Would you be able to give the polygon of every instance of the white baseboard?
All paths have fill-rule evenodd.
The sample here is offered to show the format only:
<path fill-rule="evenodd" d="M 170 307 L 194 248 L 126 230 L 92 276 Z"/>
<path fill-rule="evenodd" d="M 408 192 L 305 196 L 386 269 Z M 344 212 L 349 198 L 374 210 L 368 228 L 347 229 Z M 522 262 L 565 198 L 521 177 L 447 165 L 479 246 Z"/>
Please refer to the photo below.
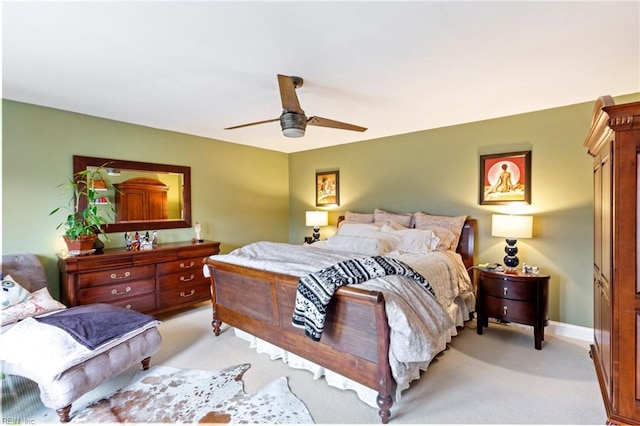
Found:
<path fill-rule="evenodd" d="M 594 338 L 594 332 L 593 328 L 586 327 L 552 321 L 550 321 L 545 331 L 553 335 L 567 337 L 588 342 L 593 342 Z"/>
<path fill-rule="evenodd" d="M 548 325 L 545 328 L 545 333 L 551 334 L 562 337 L 566 337 L 587 342 L 588 343 L 593 343 L 594 339 L 594 332 L 593 328 L 586 327 L 552 321 L 549 321 Z M 511 325 L 532 330 L 534 330 L 532 326 L 515 323 L 510 323 Z"/>

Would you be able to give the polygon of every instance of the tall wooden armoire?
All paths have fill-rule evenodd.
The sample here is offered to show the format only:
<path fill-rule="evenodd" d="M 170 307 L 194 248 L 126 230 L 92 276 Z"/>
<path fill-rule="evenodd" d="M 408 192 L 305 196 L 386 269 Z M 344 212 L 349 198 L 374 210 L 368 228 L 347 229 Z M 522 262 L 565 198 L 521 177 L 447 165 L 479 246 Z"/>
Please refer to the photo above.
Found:
<path fill-rule="evenodd" d="M 594 158 L 594 339 L 590 353 L 593 358 L 608 418 L 608 424 L 640 424 L 640 279 L 639 223 L 640 175 L 640 102 L 616 105 L 610 96 L 598 98 L 594 111 L 592 125 L 584 145 Z"/>

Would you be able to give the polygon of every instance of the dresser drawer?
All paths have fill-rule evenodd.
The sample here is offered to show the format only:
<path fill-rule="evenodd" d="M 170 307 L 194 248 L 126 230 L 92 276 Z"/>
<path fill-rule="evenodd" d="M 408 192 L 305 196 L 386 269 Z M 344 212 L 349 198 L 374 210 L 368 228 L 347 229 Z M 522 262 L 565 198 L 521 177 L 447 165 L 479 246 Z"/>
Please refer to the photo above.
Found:
<path fill-rule="evenodd" d="M 173 307 L 184 304 L 191 304 L 197 302 L 211 299 L 210 282 L 204 280 L 191 283 L 183 283 L 174 285 L 168 288 L 163 288 L 159 294 L 159 309 Z"/>
<path fill-rule="evenodd" d="M 210 282 L 208 278 L 205 278 L 201 268 L 176 273 L 159 276 L 159 289 L 162 290 L 191 283 L 192 285 L 196 285 L 205 283 L 208 285 Z"/>
<path fill-rule="evenodd" d="M 501 298 L 491 296 L 487 296 L 485 301 L 486 305 L 486 316 L 506 321 L 511 321 L 524 324 L 533 325 L 535 324 L 536 314 L 536 305 L 532 303 Z"/>
<path fill-rule="evenodd" d="M 78 282 L 79 288 L 85 288 L 104 285 L 115 284 L 140 280 L 146 278 L 155 278 L 156 265 L 145 265 L 143 266 L 139 266 L 113 269 L 102 271 L 90 272 L 78 274 Z"/>
<path fill-rule="evenodd" d="M 530 282 L 519 281 L 488 277 L 483 277 L 480 283 L 480 292 L 488 296 L 492 296 L 514 300 L 529 301 L 536 301 L 537 288 L 536 285 Z"/>
<path fill-rule="evenodd" d="M 109 304 L 117 306 L 127 309 L 131 309 L 143 313 L 152 312 L 156 310 L 156 294 L 148 294 L 146 295 L 140 296 L 119 300 Z"/>
<path fill-rule="evenodd" d="M 78 290 L 78 299 L 80 304 L 101 303 L 111 303 L 135 296 L 147 294 L 155 292 L 155 280 L 154 277 L 147 279 L 129 282 L 117 283 Z"/>
<path fill-rule="evenodd" d="M 204 256 L 202 257 L 197 257 L 166 262 L 158 264 L 158 274 L 162 275 L 180 272 L 186 272 L 199 271 L 201 277 L 202 275 L 203 262 Z"/>

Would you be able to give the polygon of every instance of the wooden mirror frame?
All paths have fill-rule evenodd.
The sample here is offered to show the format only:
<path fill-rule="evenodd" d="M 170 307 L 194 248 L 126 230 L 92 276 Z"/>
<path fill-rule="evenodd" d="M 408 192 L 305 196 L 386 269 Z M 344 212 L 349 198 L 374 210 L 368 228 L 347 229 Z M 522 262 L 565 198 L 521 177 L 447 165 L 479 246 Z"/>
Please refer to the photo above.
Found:
<path fill-rule="evenodd" d="M 148 230 L 170 229 L 181 228 L 190 228 L 192 219 L 191 204 L 191 190 L 190 167 L 184 166 L 171 165 L 112 159 L 93 157 L 89 157 L 73 155 L 73 170 L 74 176 L 79 172 L 87 169 L 87 167 L 104 167 L 126 170 L 132 170 L 148 172 L 154 172 L 177 173 L 183 175 L 183 196 L 182 219 L 155 220 L 137 221 L 118 222 L 107 224 L 104 228 L 105 232 L 109 233 L 118 232 L 128 232 Z M 86 204 L 87 200 L 80 200 L 81 208 Z"/>

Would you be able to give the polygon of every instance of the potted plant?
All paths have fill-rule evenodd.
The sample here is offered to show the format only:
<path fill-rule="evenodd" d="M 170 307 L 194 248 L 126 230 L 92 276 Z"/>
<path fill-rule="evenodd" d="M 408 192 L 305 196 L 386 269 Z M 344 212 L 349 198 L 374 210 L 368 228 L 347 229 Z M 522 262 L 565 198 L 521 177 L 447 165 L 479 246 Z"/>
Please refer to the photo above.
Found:
<path fill-rule="evenodd" d="M 112 204 L 107 198 L 100 195 L 97 189 L 106 190 L 106 185 L 101 173 L 101 167 L 94 169 L 89 169 L 76 173 L 73 178 L 57 186 L 65 189 L 64 194 L 71 194 L 68 204 L 55 209 L 48 215 L 53 215 L 62 210 L 67 210 L 68 214 L 65 220 L 58 225 L 56 229 L 64 227 L 65 231 L 63 237 L 70 253 L 76 253 L 81 254 L 91 252 L 98 234 L 103 234 L 108 239 L 102 226 L 113 220 L 115 211 Z"/>

